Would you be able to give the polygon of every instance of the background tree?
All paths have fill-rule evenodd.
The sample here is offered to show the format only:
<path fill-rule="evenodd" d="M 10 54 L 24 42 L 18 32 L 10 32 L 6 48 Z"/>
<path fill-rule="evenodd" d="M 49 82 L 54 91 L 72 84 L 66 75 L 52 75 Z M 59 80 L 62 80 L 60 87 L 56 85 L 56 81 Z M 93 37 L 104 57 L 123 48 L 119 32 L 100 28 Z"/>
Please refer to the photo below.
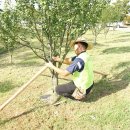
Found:
<path fill-rule="evenodd" d="M 114 8 L 112 8 L 113 10 L 113 19 L 117 21 L 122 21 L 123 20 L 125 15 L 128 13 L 129 7 L 130 7 L 128 3 L 130 2 L 129 0 L 116 0 L 118 1 L 114 3 L 112 7 Z"/>
<path fill-rule="evenodd" d="M 5 0 L 4 9 L 5 10 L 0 13 L 1 22 L 0 20 L 0 37 L 1 43 L 8 52 L 10 56 L 10 63 L 14 63 L 13 62 L 12 58 L 13 54 L 14 51 L 17 46 L 17 43 L 15 39 L 17 36 L 17 32 L 19 29 L 17 23 L 17 17 L 15 13 L 13 11 L 10 6 L 11 2 L 10 4 L 11 1 L 9 0 Z"/>
<path fill-rule="evenodd" d="M 118 25 L 119 27 L 118 23 L 123 21 L 124 17 L 127 13 L 129 8 L 128 2 L 130 1 L 128 0 L 117 0 L 115 3 L 111 4 L 107 3 L 109 4 L 104 4 L 103 2 L 97 5 L 96 6 L 96 11 L 99 13 L 96 13 L 98 18 L 95 18 L 94 16 L 95 21 L 91 28 L 94 36 L 94 43 L 96 44 L 98 34 L 103 30 L 104 30 L 105 38 L 107 34 L 109 30 L 110 29 L 106 26 L 108 25 L 112 25 L 111 24 L 115 25 L 113 27 L 114 30 Z"/>
<path fill-rule="evenodd" d="M 91 16 L 92 20 L 91 29 L 94 36 L 94 42 L 96 45 L 97 41 L 97 37 L 100 32 L 106 27 L 105 21 L 102 20 L 102 18 L 104 10 L 106 10 L 107 6 L 109 5 L 110 1 L 109 0 L 107 1 L 101 1 L 103 2 L 99 1 L 93 1 L 95 2 L 93 10 L 91 10 L 92 18 Z"/>

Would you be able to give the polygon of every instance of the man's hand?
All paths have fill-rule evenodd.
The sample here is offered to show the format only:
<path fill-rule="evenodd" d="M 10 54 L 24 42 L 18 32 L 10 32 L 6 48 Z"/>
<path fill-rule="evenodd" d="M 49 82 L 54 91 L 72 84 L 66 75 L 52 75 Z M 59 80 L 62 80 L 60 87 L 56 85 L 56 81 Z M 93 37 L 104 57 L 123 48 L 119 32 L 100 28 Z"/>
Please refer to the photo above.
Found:
<path fill-rule="evenodd" d="M 81 92 L 80 91 L 78 88 L 76 88 L 72 95 L 75 99 L 79 100 L 83 100 L 81 99 L 85 98 L 85 94 L 84 94 Z"/>
<path fill-rule="evenodd" d="M 55 56 L 57 57 L 52 57 L 53 60 L 57 62 L 60 62 L 61 60 L 59 56 Z"/>

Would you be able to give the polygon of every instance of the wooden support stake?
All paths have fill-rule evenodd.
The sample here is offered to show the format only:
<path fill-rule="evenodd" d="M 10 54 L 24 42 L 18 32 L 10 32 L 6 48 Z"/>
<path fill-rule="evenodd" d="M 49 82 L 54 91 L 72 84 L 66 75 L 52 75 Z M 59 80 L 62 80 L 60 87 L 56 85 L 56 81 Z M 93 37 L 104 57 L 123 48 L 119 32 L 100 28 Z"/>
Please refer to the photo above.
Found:
<path fill-rule="evenodd" d="M 29 86 L 27 85 L 30 85 L 41 73 L 47 69 L 47 67 L 45 66 L 39 71 L 37 71 L 39 72 L 35 74 L 27 83 L 20 87 L 21 88 L 17 90 L 19 91 L 15 91 L 17 92 L 13 95 L 6 101 L 0 106 L 0 111 L 8 104 L 14 99 L 27 87 Z"/>

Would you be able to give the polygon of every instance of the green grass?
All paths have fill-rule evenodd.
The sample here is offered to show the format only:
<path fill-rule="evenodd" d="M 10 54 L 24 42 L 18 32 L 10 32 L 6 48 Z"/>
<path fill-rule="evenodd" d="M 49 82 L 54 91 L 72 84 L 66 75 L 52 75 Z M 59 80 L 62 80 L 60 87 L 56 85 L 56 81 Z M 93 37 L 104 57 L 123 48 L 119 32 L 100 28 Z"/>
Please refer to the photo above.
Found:
<path fill-rule="evenodd" d="M 99 34 L 97 41 L 98 44 L 94 47 L 94 49 L 88 52 L 92 55 L 94 64 L 94 70 L 101 72 L 107 73 L 108 75 L 105 79 L 101 75 L 95 74 L 95 86 L 92 91 L 84 102 L 74 101 L 67 99 L 66 103 L 64 103 L 58 106 L 48 106 L 38 99 L 42 95 L 51 88 L 51 80 L 49 70 L 47 70 L 40 76 L 27 88 L 15 99 L 3 109 L 0 113 L 0 130 L 65 130 L 125 130 L 129 130 L 130 126 L 130 97 L 130 60 L 130 39 L 129 37 L 130 33 L 126 32 L 116 31 L 110 31 L 107 36 L 106 40 L 104 34 Z M 13 62 L 12 66 L 9 62 L 9 56 L 5 53 L 0 56 L 0 102 L 1 104 L 17 91 L 21 85 L 27 82 L 44 64 L 42 60 L 37 58 L 31 51 L 26 48 L 17 49 L 14 53 Z M 92 40 L 93 36 L 89 31 L 86 35 Z M 63 77 L 60 77 L 60 84 L 68 81 L 63 79 Z M 67 55 L 71 56 L 72 52 Z M 61 67 L 65 68 L 66 64 Z M 64 101 L 64 98 L 60 99 Z M 68 80 L 72 77 L 70 76 Z"/>

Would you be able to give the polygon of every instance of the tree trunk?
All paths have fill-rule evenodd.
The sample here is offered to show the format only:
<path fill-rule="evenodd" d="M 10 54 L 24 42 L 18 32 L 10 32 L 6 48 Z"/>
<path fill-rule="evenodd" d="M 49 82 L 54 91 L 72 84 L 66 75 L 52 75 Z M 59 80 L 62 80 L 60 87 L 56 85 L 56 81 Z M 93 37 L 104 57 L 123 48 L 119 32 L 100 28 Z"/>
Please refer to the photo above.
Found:
<path fill-rule="evenodd" d="M 58 84 L 58 74 L 57 73 L 53 71 L 52 74 L 52 80 L 53 92 L 55 92 L 55 90 Z"/>
<path fill-rule="evenodd" d="M 13 55 L 14 54 L 10 53 L 10 63 L 13 64 Z"/>
<path fill-rule="evenodd" d="M 94 43 L 96 46 L 97 42 L 97 35 L 95 33 L 94 38 Z"/>
<path fill-rule="evenodd" d="M 97 42 L 97 31 L 95 26 L 92 30 L 92 32 L 94 36 L 94 43 L 96 46 Z"/>
<path fill-rule="evenodd" d="M 55 92 L 55 88 L 57 87 L 58 83 L 58 73 L 56 73 L 53 69 L 52 74 L 52 82 L 53 92 Z M 54 62 L 53 63 L 56 67 L 56 62 Z"/>
<path fill-rule="evenodd" d="M 9 59 L 9 63 L 12 64 L 13 64 L 13 52 L 11 52 L 8 48 Z"/>

